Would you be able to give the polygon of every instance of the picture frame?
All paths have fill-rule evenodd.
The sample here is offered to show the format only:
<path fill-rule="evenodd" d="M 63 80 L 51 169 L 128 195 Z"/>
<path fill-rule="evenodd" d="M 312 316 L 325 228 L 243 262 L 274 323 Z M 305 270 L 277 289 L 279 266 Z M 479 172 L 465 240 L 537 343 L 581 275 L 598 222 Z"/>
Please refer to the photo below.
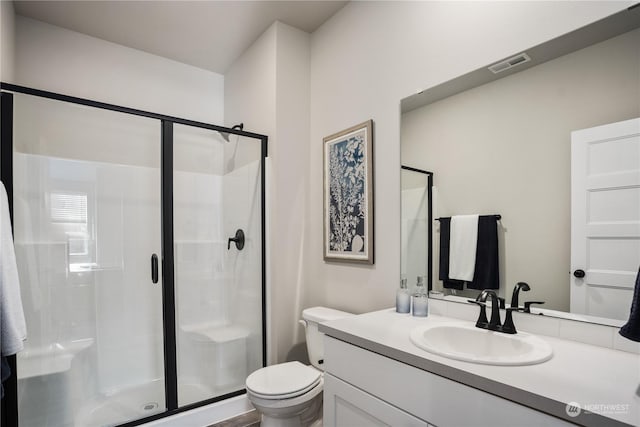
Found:
<path fill-rule="evenodd" d="M 369 120 L 342 131 L 323 138 L 324 202 L 324 261 L 330 261 L 374 264 L 374 212 L 373 153 L 373 121 Z"/>

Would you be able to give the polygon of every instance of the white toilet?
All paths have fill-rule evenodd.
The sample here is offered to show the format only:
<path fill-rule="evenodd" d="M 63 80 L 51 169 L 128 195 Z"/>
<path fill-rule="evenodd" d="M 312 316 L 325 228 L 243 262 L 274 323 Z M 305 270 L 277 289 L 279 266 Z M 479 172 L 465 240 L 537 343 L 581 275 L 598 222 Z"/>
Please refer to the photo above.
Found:
<path fill-rule="evenodd" d="M 303 310 L 301 323 L 306 327 L 306 343 L 311 366 L 307 366 L 299 362 L 290 362 L 274 365 L 259 369 L 248 376 L 246 380 L 247 397 L 262 415 L 261 427 L 306 427 L 313 424 L 320 425 L 322 415 L 323 369 L 324 346 L 323 339 L 324 334 L 318 331 L 318 324 L 327 321 L 346 317 L 352 314 L 324 307 L 314 307 Z"/>

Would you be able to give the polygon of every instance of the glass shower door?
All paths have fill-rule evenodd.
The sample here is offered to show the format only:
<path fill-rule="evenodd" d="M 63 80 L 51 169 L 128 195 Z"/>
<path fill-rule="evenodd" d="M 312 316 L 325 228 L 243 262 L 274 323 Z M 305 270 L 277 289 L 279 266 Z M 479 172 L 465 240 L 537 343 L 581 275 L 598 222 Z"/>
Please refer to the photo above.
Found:
<path fill-rule="evenodd" d="M 175 125 L 173 134 L 174 148 L 173 202 L 174 206 L 174 241 L 178 391 L 179 406 L 210 399 L 242 390 L 247 374 L 263 366 L 262 322 L 262 221 L 261 140 L 189 126 Z"/>
<path fill-rule="evenodd" d="M 161 255 L 160 121 L 21 94 L 14 94 L 14 236 L 28 336 L 25 348 L 17 357 L 19 423 L 20 427 L 98 426 L 119 424 L 165 411 L 162 300 L 162 281 L 152 282 L 151 254 Z"/>
<path fill-rule="evenodd" d="M 432 173 L 403 166 L 401 172 L 401 277 L 408 279 L 410 292 L 414 291 L 418 276 L 426 276 L 429 290 L 431 290 L 432 280 L 431 273 L 432 269 L 431 264 L 432 259 L 431 252 L 431 197 Z"/>

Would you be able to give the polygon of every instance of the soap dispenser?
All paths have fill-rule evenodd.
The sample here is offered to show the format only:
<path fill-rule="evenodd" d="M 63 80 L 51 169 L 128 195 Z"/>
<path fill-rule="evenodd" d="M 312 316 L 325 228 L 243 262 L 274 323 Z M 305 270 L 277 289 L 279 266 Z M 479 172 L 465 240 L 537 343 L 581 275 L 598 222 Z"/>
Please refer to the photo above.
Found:
<path fill-rule="evenodd" d="M 413 308 L 412 312 L 413 316 L 420 317 L 428 317 L 428 297 L 426 288 L 424 285 L 424 276 L 417 276 L 416 292 L 413 297 Z"/>
<path fill-rule="evenodd" d="M 401 313 L 410 313 L 410 303 L 411 299 L 409 291 L 407 287 L 407 278 L 402 278 L 400 282 L 400 287 L 397 291 L 396 296 L 396 312 Z"/>

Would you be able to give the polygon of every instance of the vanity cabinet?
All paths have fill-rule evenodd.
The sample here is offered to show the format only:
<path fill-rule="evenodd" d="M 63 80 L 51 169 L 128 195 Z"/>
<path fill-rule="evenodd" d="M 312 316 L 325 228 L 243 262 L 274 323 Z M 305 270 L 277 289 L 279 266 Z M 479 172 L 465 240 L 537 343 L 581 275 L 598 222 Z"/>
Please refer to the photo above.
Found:
<path fill-rule="evenodd" d="M 376 425 L 409 426 L 482 426 L 489 425 L 493 427 L 532 426 L 569 426 L 573 425 L 563 420 L 451 380 L 334 338 L 325 336 L 324 425 L 328 427 Z"/>
<path fill-rule="evenodd" d="M 323 426 L 392 426 L 433 427 L 425 421 L 410 414 L 347 383 L 332 375 L 326 373 L 324 379 L 324 407 Z"/>

